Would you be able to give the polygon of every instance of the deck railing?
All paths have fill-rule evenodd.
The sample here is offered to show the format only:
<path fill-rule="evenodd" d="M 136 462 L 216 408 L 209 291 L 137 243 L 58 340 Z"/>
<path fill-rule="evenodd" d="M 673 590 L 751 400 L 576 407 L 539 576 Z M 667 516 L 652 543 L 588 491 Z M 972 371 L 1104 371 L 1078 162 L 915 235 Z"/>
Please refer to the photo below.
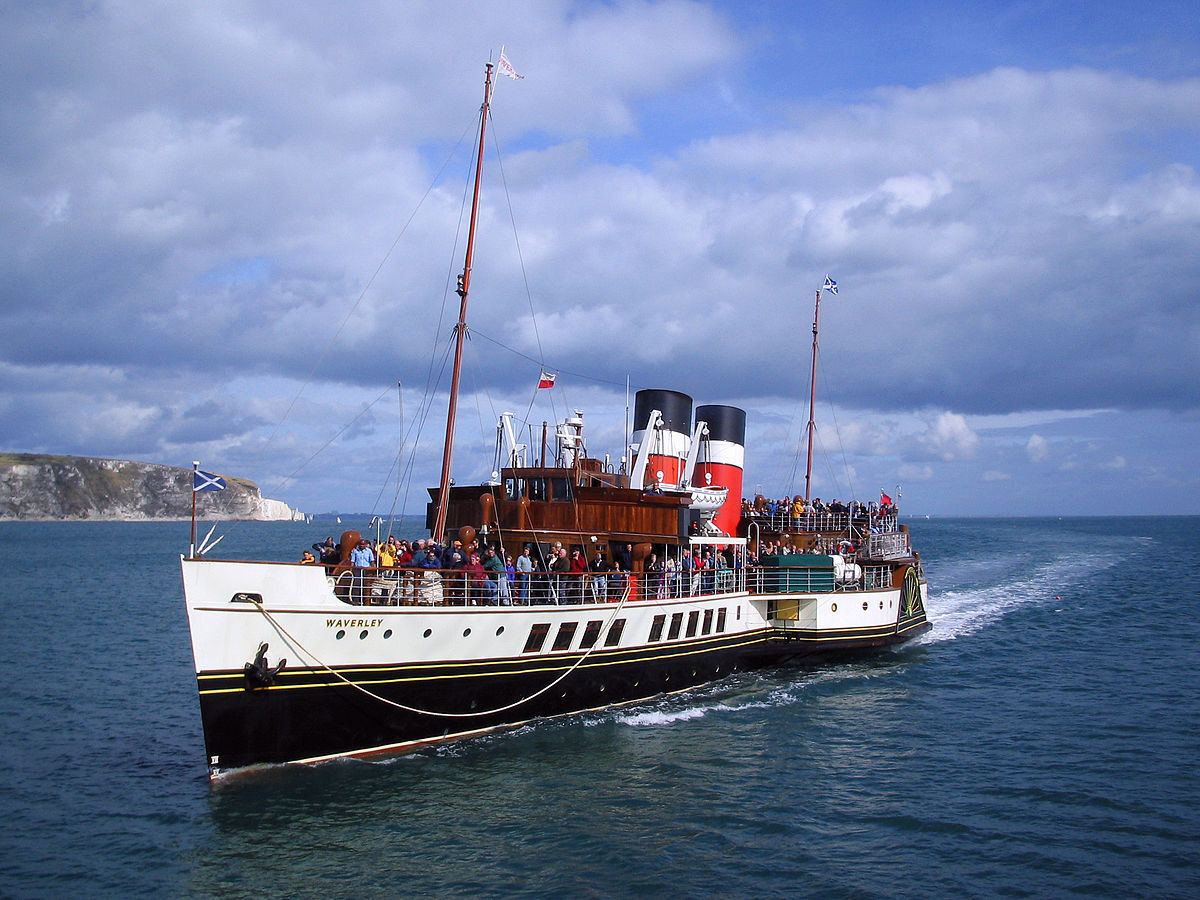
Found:
<path fill-rule="evenodd" d="M 618 602 L 628 589 L 628 602 L 707 596 L 744 591 L 754 594 L 779 592 L 779 568 L 752 567 L 743 569 L 706 569 L 695 572 L 530 573 L 496 579 L 466 571 L 384 568 L 353 568 L 330 577 L 337 597 L 352 605 L 491 606 L 561 605 Z M 832 591 L 853 591 L 891 587 L 891 568 L 885 565 L 864 567 L 861 577 L 849 582 L 834 581 Z M 800 587 L 798 593 L 822 591 Z"/>
<path fill-rule="evenodd" d="M 860 534 L 881 533 L 893 533 L 898 531 L 897 515 L 878 515 L 873 518 L 866 513 L 857 513 L 852 516 L 848 513 L 812 513 L 796 516 L 788 512 L 777 513 L 752 513 L 748 518 L 758 523 L 762 529 L 779 533 L 828 533 L 839 532 Z"/>

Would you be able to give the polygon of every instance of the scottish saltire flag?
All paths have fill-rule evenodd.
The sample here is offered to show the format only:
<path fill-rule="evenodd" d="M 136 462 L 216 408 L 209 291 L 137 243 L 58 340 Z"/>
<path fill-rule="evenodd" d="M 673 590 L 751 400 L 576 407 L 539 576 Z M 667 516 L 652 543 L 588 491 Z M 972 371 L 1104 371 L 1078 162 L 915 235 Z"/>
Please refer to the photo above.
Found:
<path fill-rule="evenodd" d="M 523 75 L 518 74 L 506 56 L 502 46 L 498 61 L 498 68 L 500 72 L 514 79 L 523 79 Z"/>
<path fill-rule="evenodd" d="M 832 280 L 827 274 L 824 283 L 823 289 L 828 292 L 836 295 L 838 293 L 837 282 Z"/>
<path fill-rule="evenodd" d="M 539 389 L 548 388 L 553 388 L 557 374 L 543 372 L 541 372 L 538 387 Z"/>
<path fill-rule="evenodd" d="M 202 471 L 196 470 L 194 474 L 193 492 L 212 491 L 219 491 L 226 488 L 226 481 L 221 477 L 214 474 Z"/>

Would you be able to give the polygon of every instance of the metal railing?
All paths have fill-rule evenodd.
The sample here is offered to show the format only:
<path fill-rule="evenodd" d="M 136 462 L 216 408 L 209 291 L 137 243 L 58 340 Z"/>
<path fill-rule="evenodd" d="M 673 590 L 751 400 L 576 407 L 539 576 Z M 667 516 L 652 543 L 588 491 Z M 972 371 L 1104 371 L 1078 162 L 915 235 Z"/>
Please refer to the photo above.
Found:
<path fill-rule="evenodd" d="M 745 590 L 746 579 L 744 569 L 710 569 L 689 573 L 678 571 L 647 572 L 567 573 L 544 572 L 518 573 L 510 580 L 505 574 L 497 579 L 464 570 L 376 568 L 349 568 L 330 578 L 337 598 L 353 605 L 490 606 L 562 605 L 619 601 L 628 588 L 632 602 L 718 594 Z"/>
<path fill-rule="evenodd" d="M 780 533 L 854 532 L 860 534 L 898 532 L 897 515 L 877 515 L 873 518 L 865 512 L 852 515 L 848 513 L 809 513 L 797 516 L 787 512 L 777 513 L 751 513 L 748 517 L 751 522 L 756 522 L 764 529 Z"/>
<path fill-rule="evenodd" d="M 887 565 L 864 566 L 859 577 L 846 581 L 831 576 L 823 584 L 795 581 L 798 570 L 775 567 L 722 568 L 693 571 L 578 573 L 533 572 L 495 578 L 469 571 L 383 568 L 350 568 L 330 578 L 338 598 L 351 605 L 487 606 L 531 606 L 618 602 L 628 588 L 630 602 L 686 598 L 747 591 L 753 594 L 850 592 L 892 587 L 892 569 Z"/>

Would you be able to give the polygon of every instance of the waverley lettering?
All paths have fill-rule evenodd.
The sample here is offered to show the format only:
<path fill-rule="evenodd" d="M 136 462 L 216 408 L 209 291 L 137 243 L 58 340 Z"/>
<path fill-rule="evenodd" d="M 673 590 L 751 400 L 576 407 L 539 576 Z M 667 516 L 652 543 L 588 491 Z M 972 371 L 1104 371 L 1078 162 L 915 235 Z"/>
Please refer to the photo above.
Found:
<path fill-rule="evenodd" d="M 327 627 L 332 628 L 367 628 L 376 627 L 383 623 L 383 619 L 327 619 Z"/>

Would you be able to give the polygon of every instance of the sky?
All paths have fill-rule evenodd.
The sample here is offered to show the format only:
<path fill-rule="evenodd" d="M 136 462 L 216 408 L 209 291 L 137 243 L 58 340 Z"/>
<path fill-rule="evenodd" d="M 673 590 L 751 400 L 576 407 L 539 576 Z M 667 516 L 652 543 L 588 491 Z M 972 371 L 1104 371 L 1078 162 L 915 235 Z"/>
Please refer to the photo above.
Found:
<path fill-rule="evenodd" d="M 485 64 L 504 51 L 522 79 L 497 79 L 488 133 L 453 472 L 456 484 L 482 483 L 493 469 L 497 416 L 513 411 L 521 439 L 539 446 L 541 424 L 582 409 L 590 454 L 621 459 L 629 391 L 661 387 L 748 411 L 744 494 L 803 494 L 813 303 L 827 273 L 840 289 L 821 298 L 814 496 L 874 499 L 885 489 L 909 516 L 1200 514 L 1200 20 L 1191 4 L 1167 2 L 567 2 L 92 2 L 0 5 L 0 435 L 0 451 L 103 456 L 201 468 L 257 481 L 264 493 L 307 512 L 422 512 L 440 469 L 451 348 Z M 558 374 L 554 390 L 535 389 L 541 370 Z"/>

